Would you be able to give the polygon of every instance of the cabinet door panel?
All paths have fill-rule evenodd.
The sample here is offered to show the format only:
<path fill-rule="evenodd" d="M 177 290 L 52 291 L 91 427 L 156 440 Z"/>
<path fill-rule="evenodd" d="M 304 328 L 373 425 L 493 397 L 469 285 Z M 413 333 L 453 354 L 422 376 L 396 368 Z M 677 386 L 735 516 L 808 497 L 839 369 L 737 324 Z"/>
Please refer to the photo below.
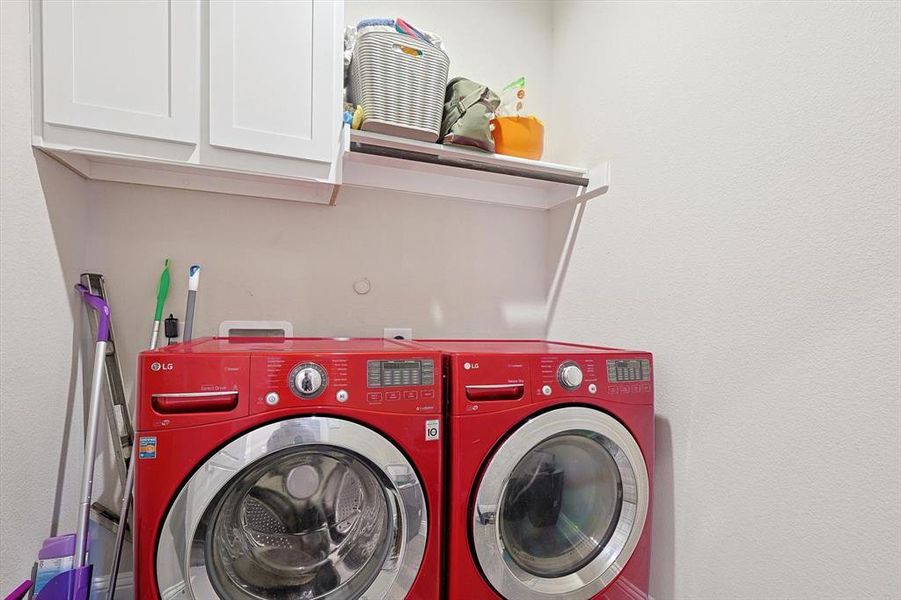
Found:
<path fill-rule="evenodd" d="M 267 1 L 225 0 L 210 3 L 210 145 L 324 162 L 333 160 L 340 119 L 339 95 L 335 92 L 341 82 L 339 34 L 335 19 L 340 3 L 311 0 Z"/>
<path fill-rule="evenodd" d="M 137 136 L 196 143 L 199 138 L 199 2 L 192 0 L 145 0 L 124 2 L 95 0 L 45 0 L 41 6 L 42 13 L 44 120 L 52 124 Z"/>

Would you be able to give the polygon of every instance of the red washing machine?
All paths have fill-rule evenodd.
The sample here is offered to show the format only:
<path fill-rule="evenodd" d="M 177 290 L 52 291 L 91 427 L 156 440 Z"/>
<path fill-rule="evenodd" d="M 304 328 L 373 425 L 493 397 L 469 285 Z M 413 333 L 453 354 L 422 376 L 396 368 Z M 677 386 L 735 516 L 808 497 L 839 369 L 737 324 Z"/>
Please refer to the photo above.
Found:
<path fill-rule="evenodd" d="M 138 457 L 135 493 L 135 582 L 138 598 L 255 599 L 383 599 L 436 600 L 440 594 L 442 508 L 441 367 L 439 352 L 378 339 L 334 339 L 238 340 L 207 338 L 142 354 L 139 359 Z"/>
<path fill-rule="evenodd" d="M 650 505 L 654 450 L 654 419 L 652 357 L 650 353 L 538 341 L 475 341 L 425 340 L 419 345 L 440 350 L 444 356 L 449 445 L 446 561 L 447 599 L 452 600 L 590 600 L 632 600 L 647 598 L 650 550 Z"/>

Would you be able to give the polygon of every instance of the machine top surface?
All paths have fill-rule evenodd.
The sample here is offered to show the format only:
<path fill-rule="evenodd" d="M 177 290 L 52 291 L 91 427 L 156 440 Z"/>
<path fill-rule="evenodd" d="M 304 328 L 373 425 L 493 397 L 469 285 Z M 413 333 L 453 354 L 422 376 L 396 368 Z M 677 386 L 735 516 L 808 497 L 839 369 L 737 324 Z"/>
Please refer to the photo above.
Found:
<path fill-rule="evenodd" d="M 230 338 L 209 337 L 196 339 L 188 343 L 162 347 L 153 352 L 200 353 L 274 353 L 283 352 L 306 353 L 329 353 L 344 354 L 399 352 L 408 354 L 415 349 L 392 340 L 378 338 Z"/>
<path fill-rule="evenodd" d="M 547 355 L 560 354 L 583 354 L 587 353 L 608 354 L 640 353 L 641 351 L 540 340 L 477 340 L 424 339 L 415 341 L 419 345 L 453 354 L 471 353 L 492 354 L 543 354 Z"/>

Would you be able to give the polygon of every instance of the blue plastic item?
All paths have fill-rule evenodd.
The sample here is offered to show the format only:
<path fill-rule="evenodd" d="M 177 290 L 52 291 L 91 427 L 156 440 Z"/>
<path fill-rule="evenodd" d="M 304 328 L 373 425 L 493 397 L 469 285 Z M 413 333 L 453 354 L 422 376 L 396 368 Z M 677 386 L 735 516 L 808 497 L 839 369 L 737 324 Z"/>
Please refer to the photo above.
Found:
<path fill-rule="evenodd" d="M 91 591 L 92 571 L 92 565 L 87 565 L 61 573 L 49 581 L 44 587 L 41 592 L 35 595 L 35 600 L 88 600 Z"/>

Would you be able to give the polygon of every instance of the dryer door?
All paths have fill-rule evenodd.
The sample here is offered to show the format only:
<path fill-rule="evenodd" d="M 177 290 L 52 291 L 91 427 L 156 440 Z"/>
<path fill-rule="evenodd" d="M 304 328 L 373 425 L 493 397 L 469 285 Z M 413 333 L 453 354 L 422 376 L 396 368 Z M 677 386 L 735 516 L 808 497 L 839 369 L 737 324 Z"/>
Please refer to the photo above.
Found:
<path fill-rule="evenodd" d="M 567 407 L 546 412 L 524 423 L 503 442 L 486 466 L 473 504 L 472 535 L 477 560 L 490 583 L 504 597 L 519 600 L 587 600 L 606 587 L 619 573 L 634 550 L 643 528 L 650 500 L 647 470 L 638 444 L 622 424 L 605 413 L 584 407 Z"/>
<path fill-rule="evenodd" d="M 239 437 L 211 456 L 188 480 L 171 506 L 161 531 L 157 554 L 157 579 L 162 598 L 235 599 L 305 598 L 326 600 L 404 598 L 421 565 L 427 534 L 426 500 L 418 477 L 404 454 L 385 437 L 359 424 L 337 418 L 302 417 L 266 425 Z"/>

